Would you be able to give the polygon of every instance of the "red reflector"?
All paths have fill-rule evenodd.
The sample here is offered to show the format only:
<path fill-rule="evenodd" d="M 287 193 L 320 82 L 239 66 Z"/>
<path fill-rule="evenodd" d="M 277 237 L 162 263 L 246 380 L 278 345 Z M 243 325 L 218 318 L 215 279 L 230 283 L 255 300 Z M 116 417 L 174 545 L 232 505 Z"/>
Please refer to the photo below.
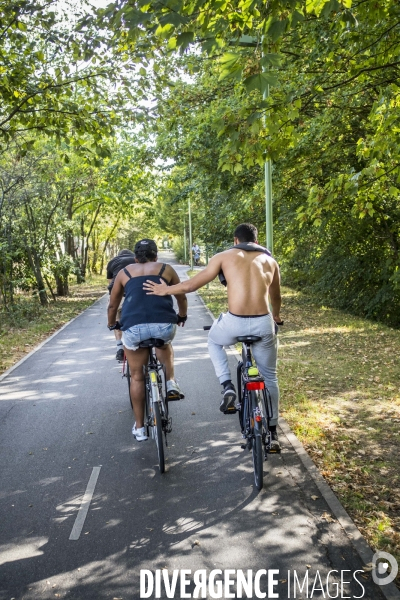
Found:
<path fill-rule="evenodd" d="M 255 418 L 256 422 L 260 422 L 262 421 L 262 417 L 261 415 L 257 415 Z"/>
<path fill-rule="evenodd" d="M 265 387 L 265 385 L 263 381 L 258 381 L 254 382 L 247 382 L 246 385 L 246 389 L 251 390 L 257 390 L 264 389 Z"/>

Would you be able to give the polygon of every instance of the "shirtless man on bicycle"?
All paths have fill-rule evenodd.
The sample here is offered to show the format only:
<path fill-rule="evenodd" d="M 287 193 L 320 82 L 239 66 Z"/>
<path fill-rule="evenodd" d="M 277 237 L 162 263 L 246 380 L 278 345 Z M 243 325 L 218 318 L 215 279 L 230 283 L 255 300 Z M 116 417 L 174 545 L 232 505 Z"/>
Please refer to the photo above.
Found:
<path fill-rule="evenodd" d="M 207 284 L 221 274 L 227 284 L 228 312 L 221 315 L 214 323 L 209 333 L 208 342 L 209 353 L 217 375 L 223 388 L 220 409 L 223 413 L 235 405 L 236 393 L 232 380 L 224 346 L 235 344 L 237 336 L 250 335 L 261 336 L 261 340 L 252 344 L 252 352 L 258 368 L 264 377 L 272 399 L 272 417 L 269 424 L 272 438 L 272 445 L 275 451 L 280 448 L 276 427 L 278 421 L 279 401 L 279 390 L 277 376 L 277 346 L 276 323 L 281 322 L 280 314 L 281 302 L 279 266 L 266 249 L 257 244 L 257 227 L 246 223 L 238 226 L 234 233 L 234 247 L 212 257 L 205 269 L 191 279 L 177 285 L 167 286 L 163 281 L 159 284 L 149 280 L 143 284 L 148 294 L 163 295 L 190 293 Z"/>

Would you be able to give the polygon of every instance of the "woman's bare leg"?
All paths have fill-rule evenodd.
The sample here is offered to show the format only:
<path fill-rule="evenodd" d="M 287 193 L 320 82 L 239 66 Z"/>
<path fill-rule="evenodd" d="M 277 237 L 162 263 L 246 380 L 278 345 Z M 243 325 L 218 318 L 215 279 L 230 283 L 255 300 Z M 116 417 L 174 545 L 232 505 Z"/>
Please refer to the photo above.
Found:
<path fill-rule="evenodd" d="M 134 351 L 124 347 L 130 370 L 131 378 L 130 388 L 132 405 L 136 422 L 136 428 L 138 429 L 144 426 L 144 410 L 145 398 L 144 375 L 143 368 L 147 363 L 149 354 L 149 350 L 146 348 L 140 348 Z"/>
<path fill-rule="evenodd" d="M 158 360 L 159 358 L 160 363 L 165 365 L 166 373 L 166 377 L 167 381 L 173 379 L 174 381 L 174 355 L 173 351 L 172 344 L 167 344 L 160 348 L 156 348 L 156 353 Z"/>

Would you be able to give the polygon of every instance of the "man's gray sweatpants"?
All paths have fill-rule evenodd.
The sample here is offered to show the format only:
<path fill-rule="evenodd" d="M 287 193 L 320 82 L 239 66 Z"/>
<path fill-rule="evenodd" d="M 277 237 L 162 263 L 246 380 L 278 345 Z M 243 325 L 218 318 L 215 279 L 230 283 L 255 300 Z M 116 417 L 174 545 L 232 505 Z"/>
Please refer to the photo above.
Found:
<path fill-rule="evenodd" d="M 221 384 L 227 380 L 232 379 L 228 363 L 228 359 L 224 346 L 235 345 L 237 336 L 253 335 L 262 337 L 261 341 L 251 344 L 252 352 L 258 368 L 265 379 L 266 385 L 271 395 L 273 415 L 269 425 L 276 425 L 278 421 L 279 401 L 279 391 L 277 375 L 277 356 L 278 340 L 275 331 L 275 323 L 271 314 L 258 317 L 238 317 L 229 312 L 221 314 L 213 324 L 208 337 L 208 345 L 209 353 L 215 369 L 216 374 Z M 233 380 L 236 382 L 236 375 Z"/>

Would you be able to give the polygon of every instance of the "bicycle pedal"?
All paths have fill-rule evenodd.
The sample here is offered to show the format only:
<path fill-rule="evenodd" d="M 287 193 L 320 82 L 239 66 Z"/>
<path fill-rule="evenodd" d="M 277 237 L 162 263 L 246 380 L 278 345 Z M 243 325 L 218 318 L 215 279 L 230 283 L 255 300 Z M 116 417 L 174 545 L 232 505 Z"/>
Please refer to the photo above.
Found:
<path fill-rule="evenodd" d="M 237 410 L 235 407 L 231 407 L 231 408 L 226 410 L 223 414 L 227 415 L 236 414 Z"/>
<path fill-rule="evenodd" d="M 182 394 L 178 394 L 175 392 L 174 392 L 170 391 L 172 392 L 167 392 L 167 400 L 168 402 L 173 401 L 178 401 L 183 399 L 186 397 Z"/>
<path fill-rule="evenodd" d="M 281 449 L 275 449 L 271 448 L 269 449 L 268 449 L 267 453 L 270 454 L 281 454 Z"/>
<path fill-rule="evenodd" d="M 247 448 L 247 444 L 242 444 L 240 445 L 241 449 L 245 450 Z"/>

